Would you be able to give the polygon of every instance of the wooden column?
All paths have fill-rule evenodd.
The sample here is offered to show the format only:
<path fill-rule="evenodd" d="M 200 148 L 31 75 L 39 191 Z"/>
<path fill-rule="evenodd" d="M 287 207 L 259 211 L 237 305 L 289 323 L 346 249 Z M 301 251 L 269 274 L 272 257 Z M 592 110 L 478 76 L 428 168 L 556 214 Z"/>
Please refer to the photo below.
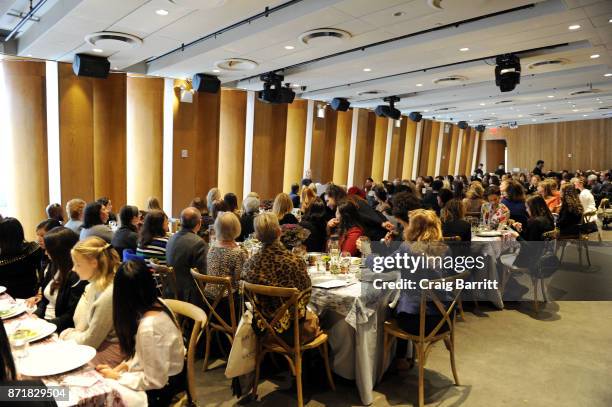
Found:
<path fill-rule="evenodd" d="M 476 131 L 471 127 L 470 130 L 467 137 L 467 142 L 465 145 L 466 165 L 465 165 L 463 174 L 469 174 L 473 171 L 472 164 L 473 151 L 474 147 L 475 137 Z"/>
<path fill-rule="evenodd" d="M 452 173 L 449 169 L 449 165 L 451 152 L 452 133 L 457 126 L 455 125 L 451 125 L 448 132 L 444 132 L 443 141 L 441 149 L 440 170 L 439 175 L 448 175 Z"/>
<path fill-rule="evenodd" d="M 436 158 L 440 134 L 443 130 L 444 123 L 434 121 L 432 123 L 431 130 L 429 136 L 430 141 L 429 146 L 427 158 L 427 170 L 426 175 L 434 176 L 435 175 Z"/>
<path fill-rule="evenodd" d="M 35 226 L 46 217 L 45 208 L 49 202 L 45 106 L 45 62 L 0 61 L 0 127 L 2 146 L 0 150 L 0 180 L 7 199 L 7 212 L 3 211 L 2 216 L 18 218 L 23 226 L 27 240 L 35 240 Z"/>
<path fill-rule="evenodd" d="M 460 133 L 464 131 L 457 126 L 453 126 L 451 134 L 450 148 L 449 152 L 448 173 L 452 175 L 457 175 L 455 167 L 457 160 L 457 151 Z"/>
<path fill-rule="evenodd" d="M 346 185 L 348 180 L 349 158 L 350 152 L 351 130 L 353 110 L 349 110 L 345 112 L 337 112 L 337 122 L 334 155 L 333 180 L 334 183 L 340 185 Z"/>
<path fill-rule="evenodd" d="M 308 101 L 297 99 L 291 104 L 287 106 L 287 126 L 285 147 L 283 185 L 283 191 L 289 191 L 292 183 L 300 183 L 303 175 L 304 155 L 306 129 L 307 109 Z"/>
<path fill-rule="evenodd" d="M 227 89 L 222 89 L 220 98 L 219 141 L 218 182 L 218 186 L 223 194 L 230 192 L 234 192 L 241 201 L 243 186 L 245 137 L 246 123 L 246 99 L 247 95 L 246 91 Z"/>
<path fill-rule="evenodd" d="M 389 171 L 388 178 L 390 181 L 396 178 L 402 178 L 402 167 L 404 156 L 405 140 L 407 123 L 410 120 L 406 117 L 402 117 L 400 127 L 396 127 L 395 121 L 393 127 L 393 136 L 391 146 Z"/>
<path fill-rule="evenodd" d="M 326 183 L 332 180 L 333 176 L 333 166 L 334 158 L 335 138 L 337 122 L 337 112 L 332 109 L 328 106 L 324 106 L 325 114 L 323 118 L 317 117 L 316 112 L 318 111 L 317 104 L 315 103 L 315 115 L 313 119 L 312 147 L 311 162 L 310 167 L 312 170 L 312 177 L 315 182 Z"/>
<path fill-rule="evenodd" d="M 127 149 L 128 153 L 127 168 L 127 202 L 140 208 L 144 206 L 148 197 L 152 196 L 158 198 L 161 202 L 163 198 L 162 188 L 163 140 L 163 105 L 164 83 L 163 78 L 127 77 Z"/>
<path fill-rule="evenodd" d="M 363 109 L 359 109 L 357 121 L 355 155 L 355 164 L 353 182 L 348 187 L 355 185 L 362 186 L 366 178 L 371 176 L 372 162 L 372 145 L 374 140 L 374 136 L 376 117 L 373 113 Z"/>
<path fill-rule="evenodd" d="M 414 161 L 414 154 L 415 150 L 416 138 L 417 123 L 409 119 L 406 119 L 405 139 L 404 148 L 404 156 L 402 166 L 401 179 L 412 179 L 412 169 Z"/>
<path fill-rule="evenodd" d="M 387 134 L 388 130 L 388 119 L 384 117 L 379 117 L 375 116 L 375 123 L 374 140 L 372 148 L 373 152 L 371 175 L 375 182 L 375 183 L 379 183 L 383 181 Z"/>

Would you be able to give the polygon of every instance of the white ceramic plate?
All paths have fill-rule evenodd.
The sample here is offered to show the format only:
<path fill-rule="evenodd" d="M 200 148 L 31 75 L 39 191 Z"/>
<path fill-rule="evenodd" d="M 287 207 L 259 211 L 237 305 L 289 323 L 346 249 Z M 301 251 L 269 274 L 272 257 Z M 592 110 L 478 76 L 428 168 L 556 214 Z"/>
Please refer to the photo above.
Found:
<path fill-rule="evenodd" d="M 26 308 L 25 303 L 21 302 L 19 303 L 15 303 L 8 307 L 1 307 L 3 311 L 0 311 L 1 319 L 4 320 L 12 318 L 21 314 L 25 312 Z"/>
<path fill-rule="evenodd" d="M 499 231 L 483 231 L 479 232 L 475 235 L 482 237 L 497 237 L 502 236 L 502 233 Z"/>
<path fill-rule="evenodd" d="M 6 287 L 4 286 L 0 286 L 0 294 L 2 294 L 6 292 Z"/>
<path fill-rule="evenodd" d="M 62 341 L 58 342 L 33 346 L 28 349 L 28 356 L 20 359 L 16 359 L 17 370 L 20 374 L 32 377 L 39 377 L 50 376 L 65 373 L 83 366 L 94 358 L 96 354 L 96 350 L 92 347 L 84 345 L 78 345 L 70 341 Z"/>
<path fill-rule="evenodd" d="M 32 318 L 21 321 L 16 321 L 9 325 L 5 325 L 9 340 L 11 340 L 16 331 L 26 329 L 33 332 L 34 336 L 24 338 L 27 343 L 38 341 L 52 334 L 56 331 L 57 327 L 55 324 L 48 322 L 43 319 Z"/>

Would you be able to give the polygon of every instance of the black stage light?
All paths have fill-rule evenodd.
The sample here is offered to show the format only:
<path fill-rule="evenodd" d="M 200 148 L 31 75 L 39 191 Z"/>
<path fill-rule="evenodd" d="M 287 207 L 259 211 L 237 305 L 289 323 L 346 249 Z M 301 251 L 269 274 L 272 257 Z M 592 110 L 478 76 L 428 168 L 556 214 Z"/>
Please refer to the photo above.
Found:
<path fill-rule="evenodd" d="M 260 79 L 264 82 L 264 89 L 258 92 L 258 99 L 263 102 L 277 104 L 289 104 L 293 102 L 295 95 L 295 93 L 289 86 L 283 87 L 282 82 L 284 78 L 283 76 L 272 72 L 260 75 Z"/>
<path fill-rule="evenodd" d="M 418 123 L 419 122 L 422 120 L 422 114 L 418 112 L 411 112 L 408 116 L 410 120 L 411 120 Z"/>
<path fill-rule="evenodd" d="M 221 84 L 219 79 L 216 76 L 200 73 L 193 75 L 192 82 L 192 86 L 194 90 L 199 92 L 214 93 L 218 92 Z"/>
<path fill-rule="evenodd" d="M 338 111 L 343 111 L 343 112 L 348 110 L 350 106 L 350 102 L 345 98 L 335 98 L 331 101 L 330 105 L 333 110 Z"/>
<path fill-rule="evenodd" d="M 459 121 L 457 124 L 459 128 L 460 129 L 464 130 L 468 128 L 469 126 L 469 124 L 465 121 Z"/>
<path fill-rule="evenodd" d="M 475 128 L 477 132 L 484 132 L 485 130 L 485 125 L 477 125 Z"/>
<path fill-rule="evenodd" d="M 110 70 L 110 63 L 106 57 L 96 56 L 80 53 L 82 54 L 75 54 L 74 57 L 72 67 L 76 76 L 92 77 L 97 78 L 107 78 Z"/>
<path fill-rule="evenodd" d="M 516 85 L 520 83 L 521 69 L 520 58 L 514 54 L 504 54 L 496 57 L 495 78 L 496 85 L 500 88 L 501 92 L 508 92 L 515 89 Z"/>
<path fill-rule="evenodd" d="M 394 103 L 400 101 L 400 97 L 395 96 L 387 97 L 382 100 L 389 103 L 389 105 L 381 105 L 377 106 L 375 110 L 375 114 L 380 117 L 386 117 L 390 119 L 397 120 L 401 119 L 401 111 L 394 107 Z"/>

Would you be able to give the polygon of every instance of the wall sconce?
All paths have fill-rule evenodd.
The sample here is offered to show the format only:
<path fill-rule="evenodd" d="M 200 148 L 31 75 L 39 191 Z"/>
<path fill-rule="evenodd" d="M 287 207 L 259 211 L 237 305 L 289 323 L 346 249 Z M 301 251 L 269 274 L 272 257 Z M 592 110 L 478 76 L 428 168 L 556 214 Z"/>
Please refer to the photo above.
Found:
<path fill-rule="evenodd" d="M 325 118 L 325 105 L 318 105 L 317 112 L 317 117 L 320 118 Z"/>

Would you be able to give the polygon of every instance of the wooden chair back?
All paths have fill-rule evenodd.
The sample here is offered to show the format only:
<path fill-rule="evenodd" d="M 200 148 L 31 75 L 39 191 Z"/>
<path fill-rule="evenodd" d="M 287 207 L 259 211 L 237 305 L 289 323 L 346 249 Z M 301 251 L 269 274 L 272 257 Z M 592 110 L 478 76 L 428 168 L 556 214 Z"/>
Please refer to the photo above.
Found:
<path fill-rule="evenodd" d="M 443 239 L 443 241 L 461 241 L 461 237 L 459 236 L 444 236 Z"/>
<path fill-rule="evenodd" d="M 164 265 L 157 264 L 155 261 L 150 261 L 149 265 L 153 272 L 157 287 L 163 299 L 169 297 L 175 300 L 177 291 L 176 280 L 173 267 Z"/>
<path fill-rule="evenodd" d="M 228 276 L 210 276 L 199 273 L 196 269 L 191 269 L 191 274 L 193 277 L 200 293 L 208 315 L 208 322 L 216 328 L 228 333 L 233 337 L 235 335 L 237 326 L 234 297 L 232 294 L 232 279 Z M 223 294 L 226 290 L 228 293 L 229 316 L 230 318 L 229 323 L 219 314 L 216 309 L 220 302 L 225 298 Z M 205 289 L 207 285 L 218 286 L 218 293 L 211 303 L 205 293 Z"/>
<path fill-rule="evenodd" d="M 254 284 L 242 281 L 242 290 L 246 301 L 251 303 L 253 311 L 253 317 L 261 321 L 264 326 L 264 332 L 261 338 L 261 343 L 273 343 L 283 348 L 284 351 L 289 354 L 300 354 L 300 338 L 299 323 L 298 306 L 300 299 L 306 295 L 310 295 L 311 290 L 310 288 L 301 292 L 296 288 L 287 288 L 267 286 Z M 274 327 L 281 319 L 288 310 L 292 318 L 293 340 L 294 344 L 289 344 L 279 336 Z M 282 300 L 282 304 L 272 316 L 265 316 L 260 308 L 258 298 L 259 296 L 276 297 Z"/>
<path fill-rule="evenodd" d="M 190 324 L 191 330 L 187 350 L 187 388 L 188 396 L 191 402 L 195 404 L 196 396 L 195 371 L 195 358 L 197 350 L 197 344 L 203 329 L 207 322 L 207 315 L 201 308 L 189 303 L 172 299 L 165 299 L 164 302 L 175 315 L 184 335 Z"/>

